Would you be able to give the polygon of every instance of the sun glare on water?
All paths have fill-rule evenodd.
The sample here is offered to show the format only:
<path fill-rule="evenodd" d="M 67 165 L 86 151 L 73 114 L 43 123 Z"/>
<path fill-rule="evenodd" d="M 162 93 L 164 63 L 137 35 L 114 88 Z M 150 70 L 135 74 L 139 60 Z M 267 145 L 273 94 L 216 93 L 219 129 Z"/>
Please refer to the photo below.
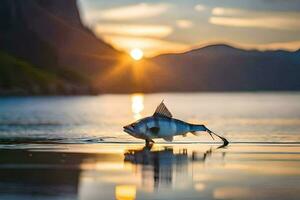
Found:
<path fill-rule="evenodd" d="M 141 60 L 143 57 L 143 51 L 141 49 L 135 48 L 136 49 L 132 49 L 130 53 L 130 56 L 135 60 Z"/>
<path fill-rule="evenodd" d="M 132 108 L 132 112 L 134 116 L 135 119 L 140 119 L 141 117 L 141 113 L 144 109 L 144 98 L 143 94 L 134 94 L 131 96 Z"/>
<path fill-rule="evenodd" d="M 115 191 L 115 195 L 117 200 L 135 200 L 136 198 L 136 186 L 132 185 L 118 185 L 117 187 L 116 185 Z"/>

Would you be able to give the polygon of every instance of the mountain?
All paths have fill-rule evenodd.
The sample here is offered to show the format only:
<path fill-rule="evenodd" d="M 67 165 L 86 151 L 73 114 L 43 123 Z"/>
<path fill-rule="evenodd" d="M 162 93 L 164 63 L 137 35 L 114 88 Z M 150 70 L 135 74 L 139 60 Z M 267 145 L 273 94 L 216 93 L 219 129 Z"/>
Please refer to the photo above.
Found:
<path fill-rule="evenodd" d="M 31 95 L 32 90 L 38 91 L 42 94 L 50 93 L 42 88 L 46 87 L 54 93 L 62 94 L 62 89 L 55 92 L 55 88 L 65 87 L 65 93 L 76 93 L 76 91 L 88 93 L 89 88 L 93 87 L 94 78 L 108 70 L 111 66 L 117 64 L 119 56 L 123 54 L 117 51 L 107 44 L 95 36 L 92 32 L 82 25 L 78 9 L 76 0 L 1 0 L 0 5 L 0 52 L 6 56 L 14 59 L 7 59 L 1 63 L 15 60 L 24 61 L 37 70 L 46 74 L 54 74 L 61 84 L 57 85 L 57 82 L 49 82 L 47 87 L 33 80 L 31 85 L 16 85 L 10 84 L 3 85 L 4 80 L 0 80 L 0 92 L 7 91 L 15 88 Z M 23 79 L 16 73 L 10 77 L 11 80 Z M 40 90 L 32 89 L 40 86 Z M 102 88 L 96 88 L 97 92 Z M 15 64 L 12 61 L 10 65 Z M 0 67 L 5 68 L 2 64 Z"/>
<path fill-rule="evenodd" d="M 270 90 L 300 90 L 300 51 L 293 52 L 281 51 L 268 51 L 246 50 L 239 49 L 228 45 L 211 45 L 205 47 L 178 54 L 170 54 L 160 55 L 149 60 L 152 66 L 162 69 L 160 73 L 159 71 L 152 75 L 155 79 L 155 85 L 150 85 L 146 86 L 148 91 L 247 91 Z"/>
<path fill-rule="evenodd" d="M 300 50 L 295 52 L 279 51 L 262 51 L 238 49 L 228 45 L 212 45 L 183 53 L 160 55 L 156 57 L 142 60 L 138 62 L 133 61 L 125 54 L 116 50 L 97 37 L 87 28 L 81 22 L 76 0 L 0 0 L 0 95 L 44 95 L 114 93 L 149 92 L 160 92 L 173 91 L 177 92 L 198 91 L 247 91 L 270 90 L 300 90 Z"/>

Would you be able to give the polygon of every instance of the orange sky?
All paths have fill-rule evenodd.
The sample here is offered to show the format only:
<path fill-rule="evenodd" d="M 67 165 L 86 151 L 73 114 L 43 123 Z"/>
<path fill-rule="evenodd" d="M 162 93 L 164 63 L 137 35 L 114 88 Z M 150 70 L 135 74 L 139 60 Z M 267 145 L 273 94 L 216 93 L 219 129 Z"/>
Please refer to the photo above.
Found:
<path fill-rule="evenodd" d="M 300 2 L 280 0 L 275 1 L 265 0 L 228 0 L 224 1 L 216 0 L 193 0 L 181 1 L 177 0 L 155 1 L 118 0 L 114 1 L 90 0 L 80 0 L 79 4 L 82 18 L 84 23 L 89 27 L 100 37 L 118 49 L 128 52 L 135 48 L 141 48 L 146 56 L 152 56 L 163 53 L 178 52 L 205 45 L 212 43 L 226 43 L 245 48 L 255 48 L 263 50 L 268 49 L 284 49 L 294 51 L 300 47 Z"/>

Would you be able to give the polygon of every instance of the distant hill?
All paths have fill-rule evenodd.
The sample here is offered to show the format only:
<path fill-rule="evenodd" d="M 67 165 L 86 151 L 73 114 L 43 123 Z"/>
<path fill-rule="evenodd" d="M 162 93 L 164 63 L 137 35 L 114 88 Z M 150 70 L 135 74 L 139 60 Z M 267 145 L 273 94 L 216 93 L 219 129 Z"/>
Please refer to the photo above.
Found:
<path fill-rule="evenodd" d="M 189 51 L 184 53 L 161 55 L 150 59 L 151 65 L 157 66 L 165 72 L 157 72 L 157 76 L 155 81 L 156 86 L 147 86 L 147 91 L 238 91 L 250 91 L 273 90 L 300 90 L 300 51 L 293 52 L 279 51 L 268 51 L 246 50 L 238 49 L 228 45 L 211 45 L 202 48 Z"/>
<path fill-rule="evenodd" d="M 93 87 L 93 80 L 94 76 L 107 70 L 116 63 L 120 53 L 98 38 L 89 30 L 82 25 L 77 7 L 76 0 L 1 0 L 0 5 L 0 50 L 7 55 L 25 61 L 38 71 L 42 72 L 55 74 L 64 84 L 58 84 L 49 80 L 47 90 L 41 89 L 40 94 L 48 94 L 50 90 L 55 94 L 73 93 L 72 90 L 85 93 L 91 92 L 85 89 Z M 19 87 L 11 82 L 11 85 L 0 85 L 0 90 L 8 91 L 9 89 Z M 26 88 L 25 84 L 22 88 L 23 93 L 32 94 L 32 88 Z M 46 86 L 37 82 L 35 87 L 45 88 Z M 15 73 L 14 79 L 22 78 L 19 73 Z M 62 93 L 61 87 L 65 87 L 66 91 Z M 0 80 L 1 84 L 6 81 Z M 5 68 L 2 64 L 0 68 Z M 96 88 L 97 91 L 102 89 Z"/>

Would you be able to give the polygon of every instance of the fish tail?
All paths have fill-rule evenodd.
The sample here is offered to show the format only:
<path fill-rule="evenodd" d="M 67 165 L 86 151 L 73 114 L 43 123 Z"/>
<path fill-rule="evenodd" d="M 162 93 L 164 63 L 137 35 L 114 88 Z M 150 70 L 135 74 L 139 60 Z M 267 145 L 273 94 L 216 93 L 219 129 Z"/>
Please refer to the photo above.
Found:
<path fill-rule="evenodd" d="M 190 132 L 195 135 L 199 135 L 198 134 L 197 132 L 201 131 L 205 131 L 209 133 L 209 134 L 212 138 L 214 141 L 214 139 L 213 135 L 217 136 L 219 138 L 223 141 L 224 144 L 221 146 L 223 147 L 228 145 L 229 143 L 227 139 L 213 132 L 207 128 L 203 125 L 196 125 L 190 124 Z"/>

